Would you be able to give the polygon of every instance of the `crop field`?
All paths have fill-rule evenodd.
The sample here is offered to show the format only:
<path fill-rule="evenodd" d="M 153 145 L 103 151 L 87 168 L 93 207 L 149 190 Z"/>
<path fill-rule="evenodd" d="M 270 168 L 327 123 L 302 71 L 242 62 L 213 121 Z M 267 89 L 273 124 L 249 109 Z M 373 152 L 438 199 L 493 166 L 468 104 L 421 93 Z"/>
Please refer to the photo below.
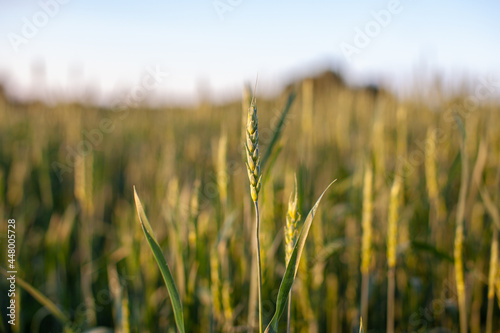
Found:
<path fill-rule="evenodd" d="M 399 98 L 379 87 L 349 87 L 339 75 L 329 71 L 292 82 L 276 97 L 263 97 L 253 85 L 242 87 L 241 99 L 219 104 L 205 102 L 196 107 L 146 107 L 141 104 L 123 104 L 114 108 L 72 103 L 15 102 L 0 92 L 0 284 L 1 332 L 287 332 L 359 332 L 361 321 L 364 332 L 500 332 L 500 276 L 498 234 L 500 226 L 500 105 L 489 95 L 498 86 L 485 81 L 472 81 L 469 88 L 450 97 L 433 88 L 431 93 Z M 16 325 L 9 325 L 9 275 L 16 268 Z M 9 225 L 15 225 L 15 255 L 8 251 Z"/>

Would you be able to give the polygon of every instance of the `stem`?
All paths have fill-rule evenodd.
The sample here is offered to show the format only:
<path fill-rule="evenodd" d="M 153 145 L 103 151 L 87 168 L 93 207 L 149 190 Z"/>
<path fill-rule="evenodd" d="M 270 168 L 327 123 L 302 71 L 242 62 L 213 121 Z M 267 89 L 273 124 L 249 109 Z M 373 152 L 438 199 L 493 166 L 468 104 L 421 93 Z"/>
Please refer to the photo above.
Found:
<path fill-rule="evenodd" d="M 288 304 L 287 321 L 287 333 L 290 333 L 291 331 L 291 314 L 292 296 L 292 292 L 290 289 L 288 300 Z"/>
<path fill-rule="evenodd" d="M 459 193 L 458 204 L 456 218 L 456 229 L 455 238 L 454 257 L 456 285 L 457 290 L 459 314 L 460 328 L 460 333 L 467 333 L 467 314 L 465 294 L 464 274 L 463 265 L 462 250 L 463 244 L 465 201 L 468 189 L 468 170 L 467 157 L 465 147 L 465 136 L 461 142 L 460 148 L 461 154 L 461 183 Z"/>
<path fill-rule="evenodd" d="M 252 236 L 252 254 L 251 258 L 250 281 L 250 287 L 249 304 L 249 308 L 248 321 L 249 331 L 254 332 L 256 321 L 256 315 L 255 311 L 257 306 L 257 282 L 254 277 L 257 273 L 257 260 L 255 254 L 253 250 L 256 246 L 255 240 Z"/>
<path fill-rule="evenodd" d="M 361 316 L 364 322 L 363 325 L 365 331 L 367 331 L 368 325 L 367 326 L 368 318 L 368 312 L 369 280 L 369 274 L 370 273 L 366 272 L 362 274 L 361 299 Z"/>
<path fill-rule="evenodd" d="M 257 201 L 254 201 L 256 217 L 256 240 L 257 248 L 256 246 L 257 256 L 258 281 L 258 285 L 259 315 L 259 332 L 262 333 L 263 331 L 262 305 L 262 276 L 261 267 L 260 244 L 260 227 L 259 210 Z"/>
<path fill-rule="evenodd" d="M 460 333 L 467 333 L 467 315 L 465 293 L 464 273 L 463 266 L 463 262 L 462 253 L 461 249 L 463 245 L 463 225 L 458 225 L 456 229 L 456 236 L 454 256 L 455 264 L 455 276 L 457 292 L 459 315 Z"/>
<path fill-rule="evenodd" d="M 388 293 L 387 316 L 387 333 L 393 333 L 394 331 L 394 305 L 395 283 L 395 269 L 394 267 L 390 267 L 388 273 Z"/>
<path fill-rule="evenodd" d="M 494 290 L 495 278 L 497 274 L 498 250 L 498 229 L 494 226 L 493 237 L 491 247 L 490 261 L 490 265 L 489 270 L 490 268 L 488 283 L 488 297 L 487 314 L 486 333 L 492 333 L 492 325 L 494 305 L 494 297 L 495 292 Z"/>

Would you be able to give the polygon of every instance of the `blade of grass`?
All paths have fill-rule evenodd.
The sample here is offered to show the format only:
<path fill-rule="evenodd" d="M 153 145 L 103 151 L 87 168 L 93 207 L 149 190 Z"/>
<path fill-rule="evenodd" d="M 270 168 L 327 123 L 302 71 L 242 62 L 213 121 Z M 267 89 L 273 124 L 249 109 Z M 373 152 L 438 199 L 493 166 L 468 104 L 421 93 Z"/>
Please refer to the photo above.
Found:
<path fill-rule="evenodd" d="M 268 180 L 271 174 L 271 172 L 270 172 L 273 168 L 274 164 L 275 164 L 280 153 L 282 151 L 283 145 L 282 143 L 278 143 L 274 151 L 269 158 L 267 162 L 267 166 L 269 166 L 265 169 L 263 169 L 263 173 L 262 184 L 267 183 Z"/>
<path fill-rule="evenodd" d="M 155 236 L 142 206 L 134 185 L 134 197 L 137 211 L 142 228 L 162 275 L 168 291 L 173 309 L 175 319 L 178 330 L 182 333 L 184 333 L 184 321 L 182 305 L 178 291 L 168 265 L 157 240 Z"/>
<path fill-rule="evenodd" d="M 298 270 L 301 256 L 315 214 L 321 200 L 325 193 L 336 180 L 335 180 L 329 184 L 318 199 L 310 211 L 301 230 L 296 243 L 280 285 L 277 299 L 275 312 L 270 322 L 265 331 L 267 333 L 274 333 L 278 331 L 278 322 L 286 307 L 288 299 L 289 292 L 291 289 Z"/>
<path fill-rule="evenodd" d="M 453 263 L 454 259 L 452 256 L 447 253 L 428 243 L 419 241 L 411 241 L 411 247 L 415 250 L 419 251 L 418 250 L 430 253 L 431 254 L 436 258 L 440 260 L 444 260 L 450 263 Z"/>
<path fill-rule="evenodd" d="M 273 151 L 274 147 L 278 141 L 285 123 L 286 118 L 291 108 L 291 106 L 295 98 L 296 94 L 293 92 L 291 92 L 288 97 L 287 102 L 280 117 L 280 119 L 273 133 L 273 135 L 265 152 L 261 161 L 261 166 L 264 171 L 265 166 Z"/>
<path fill-rule="evenodd" d="M 455 120 L 461 133 L 460 149 L 461 165 L 461 177 L 456 217 L 456 226 L 454 248 L 454 256 L 455 276 L 459 310 L 460 332 L 463 333 L 467 333 L 468 328 L 467 321 L 467 311 L 465 293 L 463 254 L 464 222 L 466 197 L 468 190 L 468 161 L 465 147 L 466 143 L 466 139 L 465 126 L 461 119 L 455 114 Z"/>

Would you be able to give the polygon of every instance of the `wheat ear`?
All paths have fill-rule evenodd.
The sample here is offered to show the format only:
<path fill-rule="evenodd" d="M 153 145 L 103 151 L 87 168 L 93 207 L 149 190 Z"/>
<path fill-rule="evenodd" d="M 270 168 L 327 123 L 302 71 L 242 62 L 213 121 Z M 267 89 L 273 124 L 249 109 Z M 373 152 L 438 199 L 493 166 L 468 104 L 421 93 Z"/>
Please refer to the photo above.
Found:
<path fill-rule="evenodd" d="M 294 183 L 294 188 L 290 196 L 288 206 L 288 211 L 286 217 L 286 223 L 284 232 L 285 234 L 285 253 L 286 265 L 288 266 L 298 235 L 298 231 L 297 224 L 301 217 L 298 211 L 298 198 L 297 179 L 295 174 Z M 288 333 L 290 333 L 291 317 L 292 292 L 290 289 L 288 300 L 287 330 Z"/>
<path fill-rule="evenodd" d="M 246 132 L 246 144 L 247 166 L 247 170 L 250 183 L 250 189 L 252 201 L 257 202 L 261 184 L 260 155 L 259 153 L 258 126 L 257 109 L 253 100 L 248 111 L 247 127 Z"/>

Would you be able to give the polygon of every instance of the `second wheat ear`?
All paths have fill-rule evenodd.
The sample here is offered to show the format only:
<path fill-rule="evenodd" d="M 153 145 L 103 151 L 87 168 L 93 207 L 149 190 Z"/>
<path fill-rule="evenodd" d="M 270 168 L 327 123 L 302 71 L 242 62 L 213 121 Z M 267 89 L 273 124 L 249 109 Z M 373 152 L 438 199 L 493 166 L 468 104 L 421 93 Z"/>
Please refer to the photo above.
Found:
<path fill-rule="evenodd" d="M 287 267 L 291 258 L 298 236 L 298 230 L 297 225 L 301 217 L 300 213 L 298 211 L 298 195 L 297 178 L 295 174 L 294 181 L 294 187 L 289 199 L 288 207 L 288 211 L 286 217 L 286 222 L 284 230 L 285 238 L 285 260 Z M 292 296 L 292 291 L 290 290 L 288 298 L 287 326 L 287 333 L 291 332 L 291 318 Z"/>
<path fill-rule="evenodd" d="M 286 217 L 285 233 L 286 261 L 287 266 L 294 248 L 298 235 L 298 231 L 297 224 L 301 217 L 298 211 L 298 197 L 297 180 L 295 175 L 295 180 L 293 192 L 291 194 L 289 199 L 288 210 Z"/>

